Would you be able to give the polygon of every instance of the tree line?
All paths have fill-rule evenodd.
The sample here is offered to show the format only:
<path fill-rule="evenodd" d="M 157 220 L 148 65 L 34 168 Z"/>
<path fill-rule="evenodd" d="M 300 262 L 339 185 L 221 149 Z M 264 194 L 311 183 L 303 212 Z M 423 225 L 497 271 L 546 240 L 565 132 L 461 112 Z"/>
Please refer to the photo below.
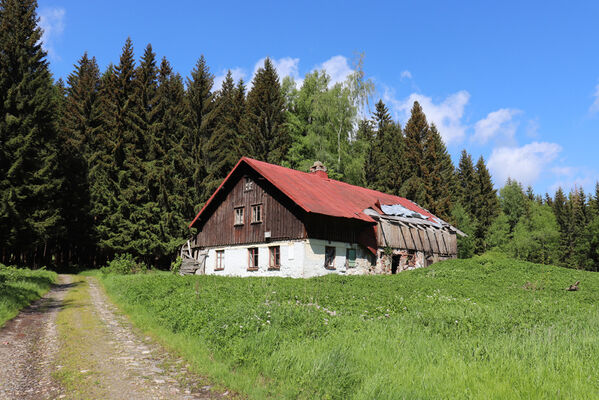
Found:
<path fill-rule="evenodd" d="M 101 71 L 94 57 L 83 54 L 65 81 L 53 81 L 42 45 L 35 0 L 0 0 L 0 227 L 0 263 L 36 266 L 99 266 L 118 254 L 128 253 L 154 267 L 167 265 L 190 234 L 187 224 L 242 155 L 304 171 L 316 160 L 325 162 L 331 178 L 406 197 L 462 229 L 468 236 L 460 240 L 460 256 L 467 257 L 495 248 L 524 259 L 590 269 L 599 268 L 597 253 L 599 187 L 593 198 L 578 190 L 566 196 L 560 189 L 554 196 L 540 198 L 511 180 L 497 194 L 482 156 L 476 161 L 464 150 L 455 168 L 437 127 L 429 122 L 417 101 L 404 127 L 394 120 L 384 102 L 378 100 L 371 115 L 363 115 L 375 86 L 365 77 L 359 57 L 346 81 L 333 83 L 325 71 L 308 72 L 300 86 L 289 77 L 280 80 L 271 60 L 267 58 L 249 83 L 234 80 L 229 70 L 220 88 L 215 86 L 215 77 L 202 55 L 188 77 L 182 78 L 165 58 L 159 59 L 150 44 L 136 62 L 132 40 L 126 39 L 118 62 Z"/>

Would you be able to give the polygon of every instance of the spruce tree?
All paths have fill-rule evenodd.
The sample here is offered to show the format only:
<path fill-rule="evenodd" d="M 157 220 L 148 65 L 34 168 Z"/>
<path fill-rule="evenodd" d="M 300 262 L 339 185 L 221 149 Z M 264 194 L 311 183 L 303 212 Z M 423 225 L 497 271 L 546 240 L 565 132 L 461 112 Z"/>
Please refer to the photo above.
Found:
<path fill-rule="evenodd" d="M 0 227 L 0 244 L 3 262 L 23 263 L 33 267 L 42 262 L 49 264 L 60 226 L 60 213 L 58 200 L 62 182 L 57 170 L 59 166 L 56 122 L 57 96 L 48 67 L 45 51 L 41 48 L 41 31 L 37 24 L 37 2 L 33 0 L 1 0 L 0 5 Z"/>
<path fill-rule="evenodd" d="M 398 194 L 401 186 L 403 175 L 403 138 L 400 126 L 393 121 L 385 104 L 380 99 L 375 106 L 375 111 L 373 115 L 373 123 L 376 130 L 373 139 L 372 163 L 375 167 L 375 172 L 372 177 L 371 188 L 387 193 L 394 194 Z"/>
<path fill-rule="evenodd" d="M 241 137 L 243 130 L 243 125 L 246 112 L 246 89 L 244 81 L 240 79 L 237 85 L 235 90 L 234 101 L 234 109 L 233 109 L 235 125 L 235 129 L 238 135 Z"/>
<path fill-rule="evenodd" d="M 403 196 L 425 207 L 430 206 L 427 200 L 431 189 L 429 185 L 430 180 L 429 173 L 425 160 L 424 148 L 426 139 L 430 128 L 420 104 L 416 101 L 413 105 L 410 118 L 404 128 L 404 138 L 405 148 L 404 157 L 406 165 L 406 175 L 400 191 Z"/>
<path fill-rule="evenodd" d="M 228 72 L 220 90 L 216 93 L 214 107 L 210 117 L 214 122 L 214 128 L 211 136 L 206 144 L 204 152 L 208 166 L 205 184 L 205 192 L 204 197 L 209 197 L 219 185 L 236 163 L 240 157 L 240 137 L 237 130 L 238 128 L 239 118 L 236 105 L 237 100 L 237 93 L 231 71 Z"/>
<path fill-rule="evenodd" d="M 280 165 L 287 155 L 291 140 L 285 125 L 284 101 L 278 76 L 271 60 L 267 57 L 263 67 L 259 68 L 253 79 L 253 85 L 247 97 L 245 127 L 243 134 L 244 148 L 247 155 L 260 160 Z"/>
<path fill-rule="evenodd" d="M 378 185 L 378 166 L 376 161 L 378 149 L 375 142 L 376 138 L 372 124 L 372 120 L 364 119 L 359 122 L 357 134 L 357 139 L 366 143 L 365 149 L 363 175 L 363 177 L 365 186 L 371 189 L 375 189 Z"/>
<path fill-rule="evenodd" d="M 98 95 L 100 83 L 99 71 L 95 58 L 91 58 L 85 53 L 80 59 L 73 72 L 67 78 L 66 98 L 60 126 L 61 158 L 61 175 L 65 177 L 64 192 L 69 194 L 64 198 L 63 215 L 65 233 L 63 240 L 65 249 L 71 256 L 69 261 L 79 264 L 83 264 L 89 262 L 94 251 L 95 241 L 93 235 L 93 221 L 91 217 L 91 206 L 89 172 L 89 161 L 94 151 L 93 144 L 93 136 L 100 123 Z"/>
<path fill-rule="evenodd" d="M 212 126 L 212 122 L 209 117 L 213 106 L 213 98 L 212 89 L 214 80 L 214 76 L 210 73 L 209 68 L 203 55 L 202 55 L 191 73 L 191 77 L 187 81 L 187 91 L 186 95 L 189 112 L 189 127 L 187 140 L 194 157 L 193 162 L 194 201 L 197 209 L 206 199 L 203 185 L 206 174 L 207 167 L 203 152 L 205 144 L 211 136 Z"/>
<path fill-rule="evenodd" d="M 475 174 L 474 165 L 470 153 L 469 155 L 465 149 L 462 150 L 460 159 L 456 173 L 457 181 L 457 188 L 458 200 L 470 216 L 474 218 L 474 209 L 475 205 L 474 200 L 476 195 Z"/>
<path fill-rule="evenodd" d="M 451 194 L 455 189 L 454 167 L 451 158 L 441 137 L 435 125 L 432 124 L 424 143 L 424 156 L 426 167 L 428 174 L 428 188 L 426 205 L 431 212 L 441 218 L 447 220 L 451 217 L 452 201 Z"/>
<path fill-rule="evenodd" d="M 499 213 L 499 203 L 496 191 L 493 186 L 490 174 L 485 164 L 483 156 L 477 160 L 474 179 L 475 185 L 475 194 L 473 208 L 474 216 L 476 220 L 475 238 L 476 242 L 476 249 L 479 254 L 487 250 L 486 241 L 486 237 L 490 226 Z"/>
<path fill-rule="evenodd" d="M 147 185 L 150 189 L 150 201 L 146 204 L 147 208 L 153 210 L 152 222 L 156 243 L 149 249 L 154 258 L 154 263 L 167 266 L 187 235 L 187 219 L 193 215 L 192 193 L 194 189 L 192 178 L 193 155 L 183 145 L 187 133 L 185 123 L 187 116 L 184 99 L 184 86 L 180 75 L 174 74 L 168 61 L 163 58 L 159 70 L 154 113 L 155 121 L 153 125 L 152 142 L 147 162 Z"/>

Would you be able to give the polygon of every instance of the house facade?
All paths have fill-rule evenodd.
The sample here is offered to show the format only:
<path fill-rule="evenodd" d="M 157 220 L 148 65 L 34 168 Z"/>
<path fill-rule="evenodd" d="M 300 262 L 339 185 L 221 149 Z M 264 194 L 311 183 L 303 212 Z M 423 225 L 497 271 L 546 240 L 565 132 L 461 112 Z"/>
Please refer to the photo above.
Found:
<path fill-rule="evenodd" d="M 407 269 L 423 267 L 442 259 L 455 258 L 457 253 L 456 236 L 458 230 L 406 199 L 399 197 L 329 179 L 323 165 L 316 162 L 309 173 L 293 170 L 244 157 L 240 160 L 190 224 L 195 233 L 181 250 L 186 272 L 235 276 L 264 276 L 311 277 L 330 273 L 347 274 L 395 273 Z"/>

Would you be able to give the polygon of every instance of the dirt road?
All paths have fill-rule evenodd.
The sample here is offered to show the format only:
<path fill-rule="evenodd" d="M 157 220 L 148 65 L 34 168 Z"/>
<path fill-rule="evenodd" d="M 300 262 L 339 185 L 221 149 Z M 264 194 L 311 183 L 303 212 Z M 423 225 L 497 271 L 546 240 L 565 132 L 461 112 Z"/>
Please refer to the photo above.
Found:
<path fill-rule="evenodd" d="M 72 287 L 71 278 L 67 276 L 61 275 L 58 282 L 44 297 L 25 309 L 15 318 L 7 323 L 0 331 L 0 399 L 33 399 L 58 398 L 61 394 L 61 388 L 52 377 L 53 364 L 59 348 L 57 336 L 56 321 L 57 314 L 64 305 L 64 297 L 67 291 Z"/>
<path fill-rule="evenodd" d="M 208 381 L 190 371 L 189 366 L 185 361 L 169 353 L 150 338 L 140 334 L 109 300 L 96 279 L 77 276 L 60 276 L 60 282 L 42 299 L 23 311 L 0 331 L 0 399 L 208 399 L 233 397 L 226 391 L 216 391 Z"/>

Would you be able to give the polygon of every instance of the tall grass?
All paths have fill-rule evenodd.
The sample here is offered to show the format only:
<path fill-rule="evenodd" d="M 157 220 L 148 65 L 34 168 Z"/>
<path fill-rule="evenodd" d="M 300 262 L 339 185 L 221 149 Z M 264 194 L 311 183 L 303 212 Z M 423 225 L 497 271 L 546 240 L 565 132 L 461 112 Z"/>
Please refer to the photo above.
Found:
<path fill-rule="evenodd" d="M 0 327 L 4 325 L 6 321 L 14 317 L 18 314 L 19 310 L 41 297 L 44 293 L 48 291 L 52 283 L 56 280 L 57 276 L 55 272 L 44 270 L 39 270 L 19 269 L 12 267 L 7 267 L 0 264 Z"/>
<path fill-rule="evenodd" d="M 103 281 L 110 295 L 131 315 L 135 322 L 181 352 L 201 372 L 253 398 L 337 398 L 370 399 L 465 398 L 505 399 L 516 398 L 599 398 L 599 274 L 539 265 L 489 255 L 468 260 L 455 260 L 392 276 L 328 276 L 306 280 L 279 278 L 231 278 L 208 276 L 180 277 L 166 274 L 104 277 Z M 580 292 L 565 292 L 565 287 L 580 279 Z"/>

